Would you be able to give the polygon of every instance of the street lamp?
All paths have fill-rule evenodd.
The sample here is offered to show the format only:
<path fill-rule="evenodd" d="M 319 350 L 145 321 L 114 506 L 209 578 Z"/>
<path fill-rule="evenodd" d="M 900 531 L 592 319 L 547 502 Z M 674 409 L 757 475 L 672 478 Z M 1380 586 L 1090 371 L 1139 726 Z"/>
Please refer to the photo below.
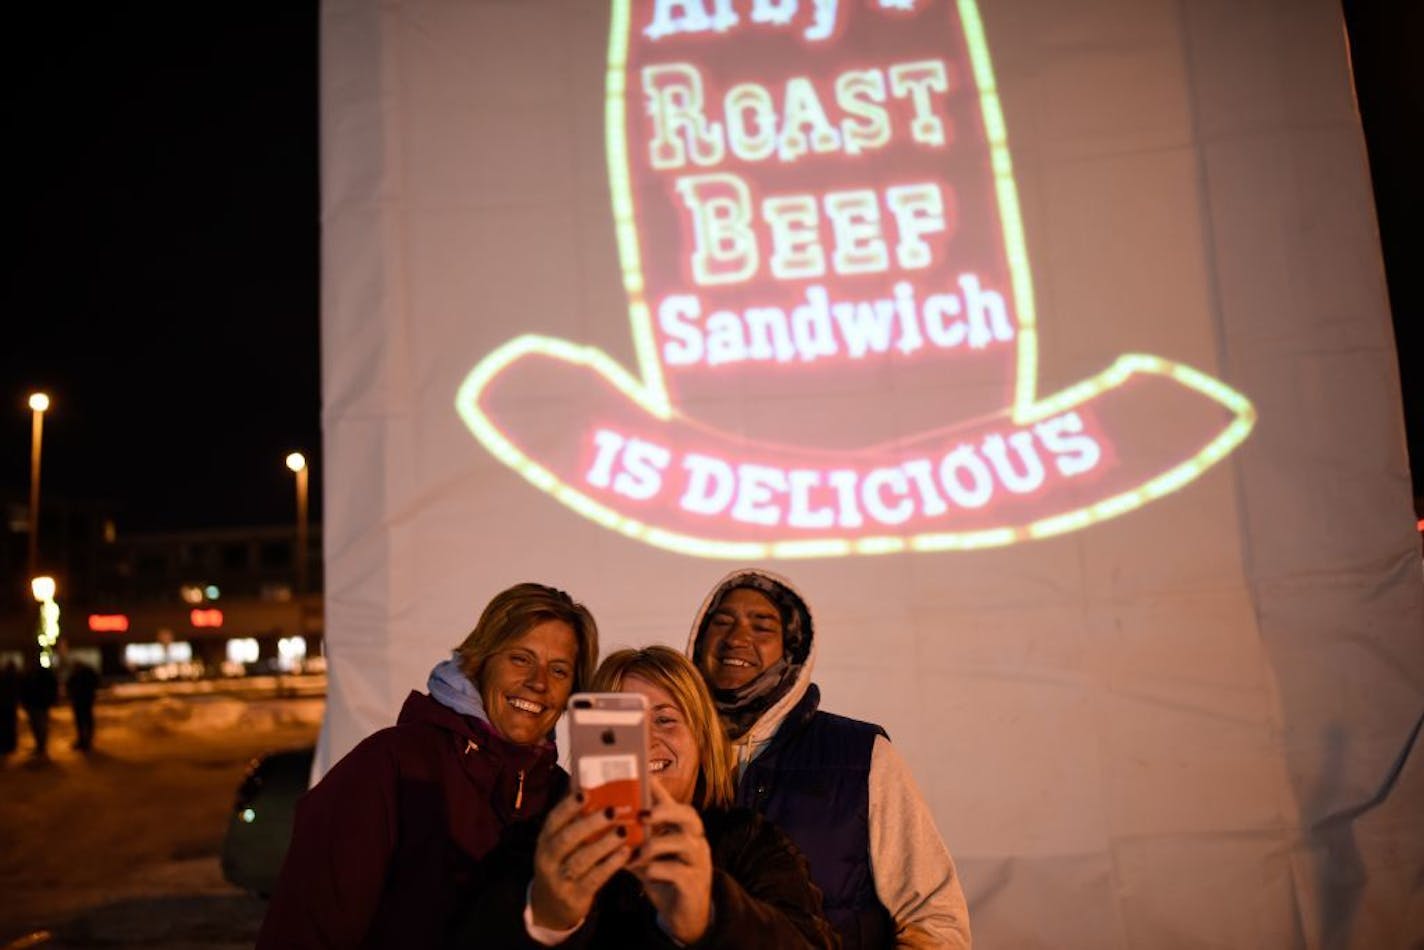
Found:
<path fill-rule="evenodd" d="M 40 663 L 42 667 L 52 668 L 54 664 L 54 649 L 60 634 L 59 622 L 60 610 L 55 600 L 57 586 L 54 578 L 49 576 L 31 577 L 31 590 L 35 601 L 39 604 L 40 614 L 36 638 L 40 651 Z"/>
<path fill-rule="evenodd" d="M 286 459 L 286 465 L 296 475 L 297 531 L 297 595 L 304 594 L 306 589 L 308 534 L 307 516 L 308 474 L 309 470 L 304 455 L 299 452 L 291 452 Z"/>
<path fill-rule="evenodd" d="M 32 412 L 31 480 L 30 489 L 28 553 L 27 562 L 29 576 L 34 577 L 37 570 L 40 475 L 43 417 L 50 404 L 49 396 L 42 392 L 35 392 L 28 396 L 28 405 Z"/>
<path fill-rule="evenodd" d="M 33 596 L 36 602 L 43 603 L 54 599 L 57 590 L 57 586 L 54 578 L 49 576 L 39 576 L 31 578 L 31 588 Z"/>

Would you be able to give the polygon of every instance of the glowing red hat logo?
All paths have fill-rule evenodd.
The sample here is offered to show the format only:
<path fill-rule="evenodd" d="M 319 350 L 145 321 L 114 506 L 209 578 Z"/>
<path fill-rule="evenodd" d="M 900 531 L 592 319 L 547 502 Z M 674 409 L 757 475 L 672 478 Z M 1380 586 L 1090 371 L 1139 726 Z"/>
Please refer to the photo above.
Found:
<path fill-rule="evenodd" d="M 1246 398 L 1203 372 L 1157 356 L 1125 354 L 1101 372 L 1052 394 L 1038 393 L 1038 322 L 1009 149 L 983 30 L 973 0 L 880 0 L 878 6 L 841 1 L 616 0 L 613 9 L 604 113 L 614 224 L 629 308 L 636 372 L 595 347 L 534 334 L 513 339 L 481 359 L 457 393 L 456 407 L 482 445 L 536 486 L 591 520 L 645 543 L 694 555 L 748 559 L 970 549 L 1056 535 L 1131 511 L 1192 481 L 1244 440 L 1256 418 Z M 552 430 L 526 410 L 552 389 L 575 395 Z M 1134 440 L 1126 435 L 1145 412 L 1171 421 L 1171 439 Z"/>

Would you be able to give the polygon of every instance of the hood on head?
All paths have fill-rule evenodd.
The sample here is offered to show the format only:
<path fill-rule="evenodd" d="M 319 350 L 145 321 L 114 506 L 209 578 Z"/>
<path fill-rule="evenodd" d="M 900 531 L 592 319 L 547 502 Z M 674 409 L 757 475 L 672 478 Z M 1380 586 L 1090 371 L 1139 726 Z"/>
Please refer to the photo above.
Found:
<path fill-rule="evenodd" d="M 764 595 L 776 605 L 781 616 L 784 646 L 793 663 L 808 665 L 813 653 L 814 631 L 810 610 L 801 594 L 789 580 L 775 573 L 760 569 L 739 569 L 728 574 L 716 585 L 704 600 L 695 618 L 688 642 L 687 655 L 695 659 L 698 646 L 711 614 L 730 591 L 741 588 L 756 590 Z"/>
<path fill-rule="evenodd" d="M 771 571 L 757 568 L 741 568 L 728 573 L 713 587 L 700 606 L 691 627 L 685 653 L 700 668 L 698 649 L 711 614 L 730 591 L 740 588 L 753 589 L 767 596 L 777 607 L 781 615 L 785 651 L 796 672 L 792 686 L 762 714 L 751 731 L 753 740 L 775 729 L 785 715 L 804 695 L 810 684 L 815 654 L 814 622 L 805 598 L 790 580 Z"/>

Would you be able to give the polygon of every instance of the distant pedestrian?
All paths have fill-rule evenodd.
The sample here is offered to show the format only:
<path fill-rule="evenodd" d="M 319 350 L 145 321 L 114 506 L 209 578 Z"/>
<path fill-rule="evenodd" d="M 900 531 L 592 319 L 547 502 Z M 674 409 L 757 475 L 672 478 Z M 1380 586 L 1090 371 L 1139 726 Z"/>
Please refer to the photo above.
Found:
<path fill-rule="evenodd" d="M 14 660 L 7 660 L 0 670 L 0 756 L 6 756 L 15 751 L 18 743 L 17 726 L 17 711 L 19 687 L 19 672 Z"/>
<path fill-rule="evenodd" d="M 48 731 L 50 710 L 58 699 L 58 682 L 54 671 L 41 664 L 36 656 L 21 676 L 19 692 L 21 705 L 25 708 L 35 745 L 32 755 L 36 758 L 47 758 Z"/>
<path fill-rule="evenodd" d="M 73 745 L 74 750 L 88 751 L 92 748 L 94 733 L 94 708 L 96 695 L 99 684 L 99 675 L 92 667 L 81 661 L 76 661 L 66 679 L 65 688 L 72 708 L 77 735 Z"/>

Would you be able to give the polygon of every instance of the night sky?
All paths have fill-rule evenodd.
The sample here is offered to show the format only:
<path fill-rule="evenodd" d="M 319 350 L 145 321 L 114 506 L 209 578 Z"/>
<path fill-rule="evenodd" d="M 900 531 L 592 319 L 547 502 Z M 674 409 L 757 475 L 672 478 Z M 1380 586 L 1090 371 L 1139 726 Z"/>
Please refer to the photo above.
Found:
<path fill-rule="evenodd" d="M 2 80 L 11 250 L 6 256 L 3 305 L 6 336 L 0 421 L 0 493 L 24 501 L 29 484 L 29 389 L 45 388 L 55 402 L 45 421 L 42 486 L 45 496 L 112 504 L 120 531 L 290 522 L 295 518 L 294 481 L 283 460 L 295 448 L 314 460 L 313 514 L 319 514 L 320 448 L 316 5 L 284 2 L 261 4 L 40 4 L 31 21 L 7 23 Z"/>
<path fill-rule="evenodd" d="M 11 236 L 4 271 L 0 407 L 0 501 L 24 502 L 29 480 L 29 390 L 44 387 L 56 402 L 46 417 L 42 484 L 47 498 L 102 503 L 114 511 L 121 531 L 286 523 L 294 517 L 293 483 L 282 461 L 295 448 L 314 460 L 313 514 L 320 514 L 319 243 L 316 4 L 40 4 L 38 10 L 9 15 L 0 65 L 8 193 L 4 212 Z M 1359 98 L 1370 150 L 1408 413 L 1416 496 L 1424 495 L 1424 387 L 1415 368 L 1423 351 L 1424 275 L 1417 232 L 1424 210 L 1423 164 L 1424 80 L 1412 57 L 1424 44 L 1424 4 L 1390 0 L 1348 0 L 1347 5 Z"/>

